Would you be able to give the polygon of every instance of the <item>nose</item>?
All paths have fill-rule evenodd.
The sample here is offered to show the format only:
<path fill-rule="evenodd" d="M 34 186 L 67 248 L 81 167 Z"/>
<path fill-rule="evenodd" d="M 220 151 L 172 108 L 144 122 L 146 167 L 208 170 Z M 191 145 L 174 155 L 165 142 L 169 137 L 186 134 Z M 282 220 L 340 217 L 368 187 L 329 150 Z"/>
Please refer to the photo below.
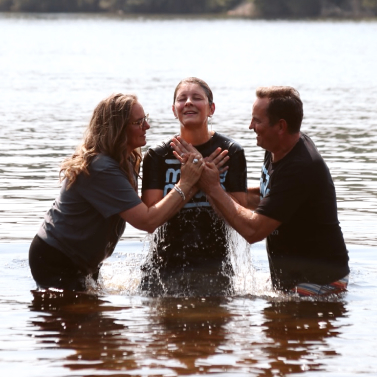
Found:
<path fill-rule="evenodd" d="M 255 132 L 255 126 L 253 120 L 251 120 L 249 127 L 250 130 L 254 130 Z"/>
<path fill-rule="evenodd" d="M 143 128 L 147 130 L 148 129 L 151 127 L 148 121 L 146 120 L 145 120 L 142 127 Z"/>
<path fill-rule="evenodd" d="M 190 105 L 192 105 L 192 101 L 190 96 L 188 96 L 185 102 L 185 106 Z"/>

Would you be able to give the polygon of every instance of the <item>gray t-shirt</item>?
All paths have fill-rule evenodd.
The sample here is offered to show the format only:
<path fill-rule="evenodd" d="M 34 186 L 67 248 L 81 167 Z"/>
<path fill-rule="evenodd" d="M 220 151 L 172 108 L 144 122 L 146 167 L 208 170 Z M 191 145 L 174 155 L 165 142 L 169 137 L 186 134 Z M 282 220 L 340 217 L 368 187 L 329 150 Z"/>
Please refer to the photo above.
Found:
<path fill-rule="evenodd" d="M 102 261 L 111 255 L 125 228 L 125 221 L 118 215 L 123 211 L 130 209 L 141 203 L 141 200 L 125 175 L 120 169 L 118 163 L 110 157 L 103 155 L 97 155 L 89 166 L 89 176 L 81 172 L 71 187 L 67 190 L 67 181 L 64 181 L 59 195 L 45 216 L 44 221 L 38 232 L 38 236 L 48 244 L 60 250 L 82 269 L 86 273 L 93 273 L 97 271 Z"/>

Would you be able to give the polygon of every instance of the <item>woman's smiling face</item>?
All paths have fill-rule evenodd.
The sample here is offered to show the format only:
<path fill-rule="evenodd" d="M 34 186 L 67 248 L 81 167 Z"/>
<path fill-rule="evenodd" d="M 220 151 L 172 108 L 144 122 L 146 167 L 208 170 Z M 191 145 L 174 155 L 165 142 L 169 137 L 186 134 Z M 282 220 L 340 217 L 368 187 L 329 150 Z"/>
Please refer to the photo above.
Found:
<path fill-rule="evenodd" d="M 191 125 L 200 126 L 205 125 L 206 127 L 208 116 L 213 115 L 214 105 L 210 105 L 207 95 L 203 88 L 199 84 L 187 82 L 188 83 L 182 83 L 177 91 L 175 101 L 172 107 L 173 112 L 183 126 L 187 127 Z"/>
<path fill-rule="evenodd" d="M 135 149 L 144 146 L 146 143 L 146 131 L 151 127 L 146 119 L 145 121 L 145 113 L 143 108 L 139 102 L 135 102 L 133 106 L 131 111 L 130 124 L 127 125 L 127 149 L 128 149 L 127 153 L 131 153 Z"/>

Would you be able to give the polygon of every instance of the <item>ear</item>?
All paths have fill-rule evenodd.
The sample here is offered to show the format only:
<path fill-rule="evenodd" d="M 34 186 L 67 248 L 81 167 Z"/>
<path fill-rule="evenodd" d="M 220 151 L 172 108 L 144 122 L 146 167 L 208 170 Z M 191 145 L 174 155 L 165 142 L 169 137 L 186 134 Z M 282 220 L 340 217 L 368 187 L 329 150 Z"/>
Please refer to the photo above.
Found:
<path fill-rule="evenodd" d="M 278 133 L 280 134 L 284 134 L 288 133 L 288 127 L 287 123 L 285 119 L 280 119 L 278 122 Z"/>
<path fill-rule="evenodd" d="M 176 106 L 172 105 L 172 111 L 176 119 L 177 118 L 178 118 L 175 107 Z"/>
<path fill-rule="evenodd" d="M 210 106 L 210 111 L 209 116 L 212 116 L 214 114 L 215 110 L 215 103 L 212 103 Z"/>

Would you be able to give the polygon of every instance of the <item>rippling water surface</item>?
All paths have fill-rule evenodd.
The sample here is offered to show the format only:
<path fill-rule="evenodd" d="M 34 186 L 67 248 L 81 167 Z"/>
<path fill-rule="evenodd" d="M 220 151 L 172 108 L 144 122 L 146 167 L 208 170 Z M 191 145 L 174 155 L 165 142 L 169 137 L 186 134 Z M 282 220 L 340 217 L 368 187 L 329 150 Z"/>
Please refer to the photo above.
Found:
<path fill-rule="evenodd" d="M 0 370 L 20 376 L 165 375 L 169 376 L 206 374 L 229 375 L 282 376 L 310 371 L 312 375 L 352 376 L 356 374 L 373 375 L 376 369 L 377 300 L 376 230 L 377 218 L 377 51 L 374 46 L 377 39 L 377 22 L 303 22 L 151 18 L 128 18 L 80 15 L 23 15 L 1 14 L 0 19 L 0 268 Z M 144 233 L 128 226 L 116 253 L 103 268 L 103 290 L 95 295 L 71 297 L 58 292 L 36 293 L 27 264 L 27 247 L 59 189 L 58 172 L 61 160 L 73 152 L 97 103 L 112 92 L 135 92 L 152 119 L 146 148 L 176 133 L 179 127 L 171 112 L 172 95 L 177 83 L 186 76 L 197 76 L 207 81 L 213 90 L 216 107 L 212 128 L 241 142 L 247 152 L 249 186 L 258 184 L 263 152 L 256 144 L 254 134 L 248 129 L 255 90 L 260 85 L 292 85 L 300 91 L 304 104 L 305 117 L 302 129 L 313 138 L 329 166 L 337 189 L 339 217 L 351 258 L 351 283 L 346 297 L 326 302 L 298 301 L 276 296 L 268 285 L 268 267 L 263 244 L 238 247 L 233 262 L 238 265 L 237 296 L 217 299 L 187 298 L 148 299 L 137 295 L 138 266 L 145 255 Z"/>

